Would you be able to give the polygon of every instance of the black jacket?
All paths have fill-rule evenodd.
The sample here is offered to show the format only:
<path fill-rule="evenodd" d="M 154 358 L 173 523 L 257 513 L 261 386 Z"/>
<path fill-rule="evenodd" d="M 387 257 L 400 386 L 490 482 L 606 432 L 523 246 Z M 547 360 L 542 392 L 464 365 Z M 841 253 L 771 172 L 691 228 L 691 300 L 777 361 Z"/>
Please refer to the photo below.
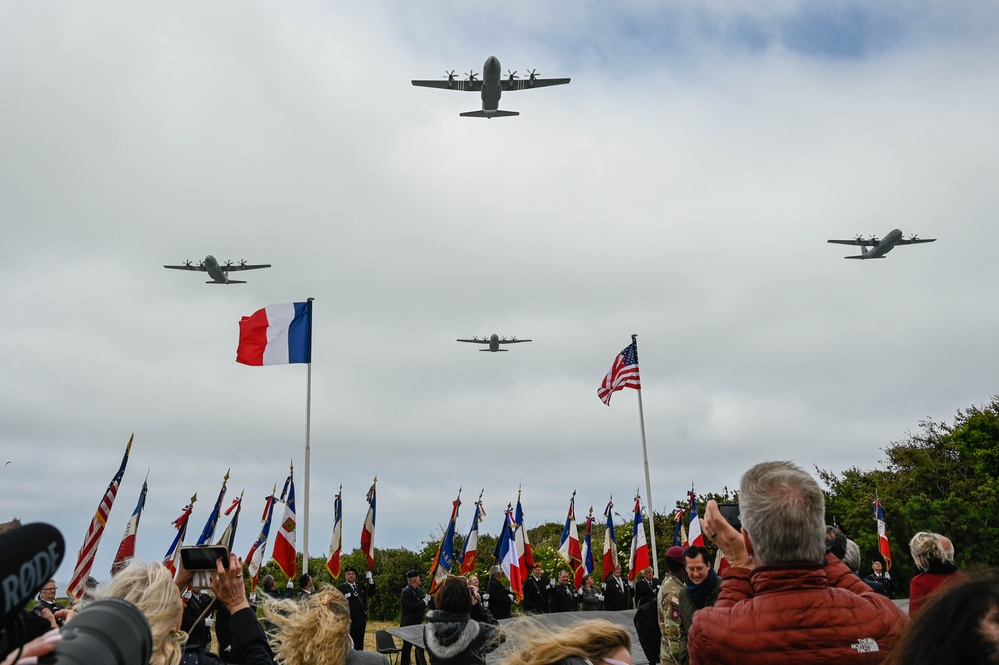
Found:
<path fill-rule="evenodd" d="M 424 594 L 421 588 L 408 585 L 401 592 L 400 599 L 402 608 L 400 626 L 417 625 L 423 623 L 425 610 L 427 605 L 424 601 Z"/>
<path fill-rule="evenodd" d="M 551 613 L 566 612 L 576 611 L 578 608 L 576 590 L 570 585 L 557 584 L 551 591 L 550 596 L 550 607 Z"/>
<path fill-rule="evenodd" d="M 510 590 L 500 581 L 491 577 L 487 586 L 488 600 L 489 610 L 496 619 L 502 619 L 509 618 L 511 614 L 512 601 L 510 598 Z"/>
<path fill-rule="evenodd" d="M 651 584 L 644 576 L 635 582 L 635 602 L 636 608 L 649 601 L 655 602 L 661 584 L 658 578 L 653 577 Z"/>
<path fill-rule="evenodd" d="M 246 608 L 225 619 L 221 612 L 216 624 L 217 631 L 220 622 L 227 621 L 227 634 L 231 636 L 232 644 L 224 646 L 220 643 L 220 649 L 224 650 L 224 661 L 214 654 L 201 647 L 192 645 L 190 649 L 185 648 L 181 665 L 219 665 L 225 662 L 243 665 L 274 665 L 275 661 L 263 629 L 252 608 Z"/>
<path fill-rule="evenodd" d="M 623 578 L 616 578 L 612 575 L 607 578 L 605 583 L 604 594 L 604 610 L 613 611 L 628 609 L 628 594 L 629 590 L 628 581 Z M 619 588 L 618 581 L 620 581 L 621 585 Z"/>
<path fill-rule="evenodd" d="M 542 575 L 539 581 L 533 575 L 529 575 L 523 585 L 523 607 L 526 613 L 549 613 L 549 597 L 550 591 L 549 580 L 546 576 Z"/>

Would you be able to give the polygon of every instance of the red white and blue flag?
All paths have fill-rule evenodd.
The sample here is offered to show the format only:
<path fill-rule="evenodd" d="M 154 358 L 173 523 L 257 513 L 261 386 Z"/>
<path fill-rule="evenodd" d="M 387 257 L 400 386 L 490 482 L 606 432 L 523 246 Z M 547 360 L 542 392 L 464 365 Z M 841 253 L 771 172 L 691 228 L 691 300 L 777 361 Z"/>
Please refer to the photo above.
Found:
<path fill-rule="evenodd" d="M 177 533 L 175 537 L 163 559 L 162 563 L 172 574 L 176 574 L 176 563 L 179 553 L 180 548 L 183 546 L 189 519 L 193 510 L 193 506 L 197 499 L 196 493 L 191 499 L 189 504 L 185 506 L 180 516 L 173 522 L 173 526 L 177 529 Z"/>
<path fill-rule="evenodd" d="M 236 361 L 244 365 L 256 366 L 311 362 L 312 301 L 271 305 L 248 316 L 243 316 L 239 323 L 240 332 Z"/>
<path fill-rule="evenodd" d="M 454 561 L 454 549 L 455 525 L 460 503 L 460 489 L 459 494 L 453 503 L 452 511 L 449 522 L 432 564 L 429 575 L 431 581 L 429 593 L 433 595 L 450 574 Z"/>
<path fill-rule="evenodd" d="M 618 564 L 618 555 L 616 541 L 615 529 L 613 519 L 613 504 L 610 500 L 605 509 L 605 514 L 606 519 L 602 563 L 602 575 L 605 581 L 611 575 Z"/>
<path fill-rule="evenodd" d="M 690 546 L 704 546 L 704 540 L 701 529 L 700 521 L 697 511 L 697 498 L 692 485 L 692 489 L 688 492 L 688 496 L 690 509 L 690 516 L 688 536 Z"/>
<path fill-rule="evenodd" d="M 334 501 L 334 524 L 326 567 L 330 572 L 333 579 L 338 579 L 340 575 L 340 561 L 342 546 L 342 484 Z"/>
<path fill-rule="evenodd" d="M 224 515 L 229 516 L 235 509 L 235 513 L 230 522 L 224 530 L 216 544 L 225 547 L 231 554 L 233 551 L 234 541 L 237 528 L 243 495 L 242 491 L 239 498 L 235 499 L 229 507 L 225 510 Z"/>
<path fill-rule="evenodd" d="M 594 561 L 591 538 L 592 524 L 594 523 L 593 510 L 591 506 L 585 525 L 584 535 L 581 550 L 582 565 L 576 571 L 574 583 L 577 588 L 581 587 L 583 577 L 588 574 L 592 574 L 594 570 Z"/>
<path fill-rule="evenodd" d="M 672 545 L 686 547 L 688 546 L 688 540 L 686 530 L 683 521 L 683 517 L 685 512 L 683 508 L 677 506 L 675 517 L 674 515 L 675 525 Z"/>
<path fill-rule="evenodd" d="M 264 555 L 269 535 L 273 512 L 276 501 L 275 495 L 276 489 L 276 484 L 271 494 L 265 499 L 265 506 L 262 517 L 262 526 L 261 531 L 246 558 L 248 570 L 251 578 L 251 594 L 252 596 L 258 583 L 259 573 L 263 563 Z"/>
<path fill-rule="evenodd" d="M 475 511 L 469 533 L 464 543 L 461 558 L 461 565 L 459 574 L 464 575 L 474 573 L 477 555 L 478 535 L 478 531 L 480 518 L 486 515 L 482 506 L 481 493 L 479 499 L 475 504 Z"/>
<path fill-rule="evenodd" d="M 296 576 L 297 568 L 296 527 L 297 521 L 296 510 L 293 468 L 286 481 L 279 500 L 284 501 L 285 505 L 283 516 L 275 540 L 275 545 L 272 557 L 289 581 Z"/>
<path fill-rule="evenodd" d="M 610 405 L 611 398 L 614 392 L 627 388 L 641 389 L 638 359 L 637 342 L 633 341 L 630 345 L 623 350 L 615 359 L 611 369 L 605 377 L 597 392 L 598 396 L 605 404 Z"/>
<path fill-rule="evenodd" d="M 886 523 L 883 508 L 879 500 L 873 501 L 874 517 L 877 523 L 878 543 L 880 552 L 884 560 L 885 570 L 888 571 L 891 566 L 891 557 L 890 546 L 886 530 Z"/>
<path fill-rule="evenodd" d="M 504 523 L 496 546 L 495 557 L 510 582 L 511 589 L 519 600 L 523 598 L 523 583 L 527 573 L 521 566 L 517 553 L 517 547 L 515 534 L 517 526 L 513 511 L 508 503 L 508 507 L 504 514 Z"/>
<path fill-rule="evenodd" d="M 219 495 L 210 515 L 196 544 L 199 546 L 209 544 L 213 538 L 221 512 L 223 499 L 226 493 L 227 483 L 229 476 L 229 472 L 227 469 Z"/>
<path fill-rule="evenodd" d="M 633 535 L 631 545 L 630 559 L 628 575 L 629 580 L 633 582 L 637 579 L 640 573 L 651 565 L 651 561 L 648 544 L 646 538 L 643 519 L 641 509 L 640 497 L 636 495 L 635 502 L 635 510 L 633 524 Z"/>
<path fill-rule="evenodd" d="M 78 553 L 78 559 L 67 592 L 71 598 L 78 599 L 82 597 L 86 587 L 86 582 L 93 565 L 95 555 L 126 468 L 134 433 L 128 441 L 125 452 L 118 470 L 112 479 L 100 503 L 89 527 L 83 543 Z"/>
<path fill-rule="evenodd" d="M 145 479 L 135 508 L 126 525 L 122 541 L 120 543 L 110 570 L 112 576 L 127 566 L 133 557 L 134 559 L 136 537 L 142 510 L 143 510 L 147 494 L 147 481 Z"/>
<path fill-rule="evenodd" d="M 527 576 L 534 566 L 533 553 L 531 545 L 524 521 L 524 514 L 520 498 L 520 490 L 518 490 L 518 497 L 515 514 L 515 531 L 514 535 L 516 546 L 516 553 L 520 569 L 522 573 L 522 582 Z"/>
<path fill-rule="evenodd" d="M 558 550 L 558 554 L 567 563 L 574 575 L 579 567 L 580 568 L 582 559 L 577 527 L 574 512 L 574 506 L 575 492 L 573 492 L 570 503 Z"/>
<path fill-rule="evenodd" d="M 361 550 L 366 554 L 367 570 L 372 570 L 374 561 L 374 547 L 376 516 L 376 490 L 377 476 L 367 493 L 366 499 L 369 505 L 361 535 Z"/>

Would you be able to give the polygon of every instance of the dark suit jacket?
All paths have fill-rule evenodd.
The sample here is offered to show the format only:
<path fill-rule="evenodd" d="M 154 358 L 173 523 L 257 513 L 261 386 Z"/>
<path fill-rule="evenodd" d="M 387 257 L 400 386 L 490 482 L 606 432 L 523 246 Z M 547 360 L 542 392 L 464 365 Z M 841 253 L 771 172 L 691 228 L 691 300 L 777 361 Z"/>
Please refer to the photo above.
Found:
<path fill-rule="evenodd" d="M 523 585 L 523 607 L 526 613 L 549 613 L 549 578 L 543 575 L 540 580 L 536 580 L 533 575 L 529 575 Z"/>
<path fill-rule="evenodd" d="M 338 586 L 338 588 L 348 600 L 352 624 L 361 623 L 366 623 L 366 619 L 367 613 L 366 609 L 367 603 L 367 598 L 375 595 L 375 585 L 369 584 L 365 581 L 356 582 L 352 590 L 350 583 L 344 583 Z"/>
<path fill-rule="evenodd" d="M 558 584 L 551 590 L 550 599 L 551 613 L 576 611 L 578 608 L 576 590 L 570 585 L 564 585 Z"/>
<path fill-rule="evenodd" d="M 614 611 L 628 609 L 628 582 L 623 578 L 616 578 L 610 574 L 605 583 L 606 587 L 604 591 L 604 610 L 609 611 Z M 621 586 L 617 585 L 620 580 Z"/>
<path fill-rule="evenodd" d="M 635 602 L 636 608 L 649 601 L 656 601 L 658 592 L 661 585 L 658 578 L 653 578 L 651 583 L 643 577 L 635 583 Z"/>
<path fill-rule="evenodd" d="M 417 625 L 423 623 L 426 604 L 424 601 L 424 594 L 421 588 L 408 585 L 402 590 L 400 598 L 402 609 L 400 626 Z"/>
<path fill-rule="evenodd" d="M 510 590 L 501 582 L 494 578 L 490 578 L 487 588 L 487 592 L 489 595 L 488 603 L 491 614 L 498 620 L 511 617 L 511 610 L 512 602 L 509 597 Z"/>

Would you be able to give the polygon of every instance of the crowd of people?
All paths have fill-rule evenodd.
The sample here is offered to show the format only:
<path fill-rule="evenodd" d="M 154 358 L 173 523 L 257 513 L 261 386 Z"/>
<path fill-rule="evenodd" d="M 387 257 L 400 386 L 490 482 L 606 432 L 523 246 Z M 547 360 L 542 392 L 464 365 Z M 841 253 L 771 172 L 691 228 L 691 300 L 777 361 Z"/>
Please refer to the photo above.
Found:
<path fill-rule="evenodd" d="M 919 531 L 908 544 L 918 571 L 910 583 L 908 614 L 892 598 L 892 577 L 879 560 L 871 562 L 871 574 L 860 578 L 861 550 L 838 529 L 825 525 L 824 496 L 814 477 L 790 462 L 765 462 L 751 467 L 741 478 L 739 497 L 741 528 L 732 527 L 713 500 L 707 504 L 701 524 L 704 535 L 717 546 L 727 565 L 715 571 L 709 551 L 701 546 L 668 548 L 662 584 L 650 566 L 631 584 L 618 565 L 601 584 L 585 574 L 578 589 L 565 569 L 550 580 L 539 563 L 524 582 L 521 609 L 525 615 L 624 610 L 633 603 L 636 632 L 649 663 L 773 664 L 788 663 L 999 663 L 999 577 L 988 574 L 968 576 L 954 564 L 954 544 L 944 535 Z M 162 564 L 133 561 L 96 590 L 90 583 L 83 601 L 112 598 L 130 602 L 147 618 L 153 639 L 149 665 L 388 665 L 385 655 L 364 651 L 368 599 L 377 593 L 370 571 L 361 581 L 353 567 L 346 570 L 344 584 L 316 589 L 307 573 L 300 578 L 296 596 L 283 598 L 269 575 L 261 579 L 260 618 L 247 597 L 242 561 L 232 554 L 228 563 L 220 559 L 210 578 L 210 596 L 192 588 L 192 574 L 180 566 L 175 575 Z M 422 625 L 422 648 L 430 665 L 480 665 L 509 638 L 510 644 L 494 657 L 506 665 L 632 665 L 631 631 L 619 623 L 580 616 L 557 630 L 543 620 L 501 625 L 511 614 L 518 597 L 504 584 L 502 568 L 494 565 L 482 593 L 477 577 L 448 576 L 431 596 L 423 591 L 419 570 L 410 571 L 400 595 L 400 627 Z M 56 649 L 81 606 L 64 607 L 56 601 L 56 583 L 44 583 L 30 612 L 22 610 L 23 641 L 0 665 L 35 665 L 40 657 Z M 406 639 L 401 654 L 402 665 L 411 665 L 414 640 Z"/>

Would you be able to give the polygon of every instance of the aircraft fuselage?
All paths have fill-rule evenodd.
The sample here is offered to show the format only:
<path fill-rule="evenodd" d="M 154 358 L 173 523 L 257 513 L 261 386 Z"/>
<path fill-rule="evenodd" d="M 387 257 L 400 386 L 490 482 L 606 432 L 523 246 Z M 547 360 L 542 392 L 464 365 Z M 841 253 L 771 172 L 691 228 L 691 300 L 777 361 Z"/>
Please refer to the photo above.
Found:
<path fill-rule="evenodd" d="M 499 338 L 497 334 L 492 334 L 489 339 L 489 352 L 499 352 Z"/>
<path fill-rule="evenodd" d="M 228 282 L 228 276 L 226 272 L 221 269 L 216 259 L 211 255 L 207 255 L 204 260 L 206 272 L 216 282 L 224 284 Z"/>
<path fill-rule="evenodd" d="M 482 106 L 482 111 L 497 111 L 502 90 L 500 82 L 501 74 L 501 66 L 499 61 L 495 56 L 491 56 L 485 60 L 483 67 L 483 74 L 481 94 Z"/>
<path fill-rule="evenodd" d="M 862 258 L 867 259 L 882 258 L 895 247 L 898 241 L 902 239 L 902 233 L 898 228 L 894 229 L 881 239 L 879 243 L 866 252 L 863 253 Z"/>

